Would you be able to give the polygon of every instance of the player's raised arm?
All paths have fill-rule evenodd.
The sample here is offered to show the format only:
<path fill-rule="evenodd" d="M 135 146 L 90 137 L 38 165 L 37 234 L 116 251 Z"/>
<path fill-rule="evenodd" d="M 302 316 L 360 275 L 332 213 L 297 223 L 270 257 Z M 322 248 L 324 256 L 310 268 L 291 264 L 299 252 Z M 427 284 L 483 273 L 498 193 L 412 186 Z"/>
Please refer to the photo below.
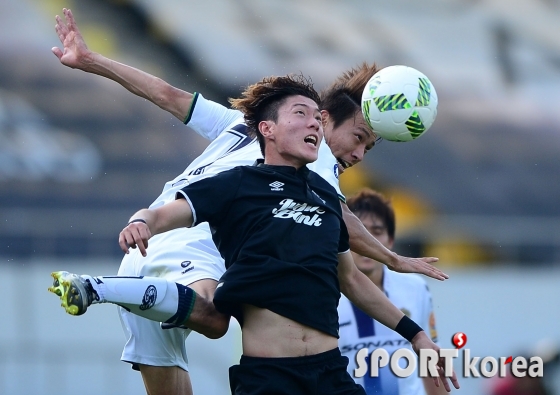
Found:
<path fill-rule="evenodd" d="M 371 317 L 393 330 L 404 316 L 403 312 L 393 305 L 383 292 L 357 268 L 352 257 L 350 252 L 339 254 L 338 274 L 341 292 L 355 305 Z"/>
<path fill-rule="evenodd" d="M 135 68 L 115 61 L 89 50 L 79 30 L 71 10 L 63 9 L 65 20 L 57 15 L 55 29 L 63 48 L 53 47 L 52 51 L 59 59 L 63 65 L 108 78 L 118 83 L 131 92 L 150 101 L 173 115 L 183 122 L 188 114 L 192 103 L 193 94 L 174 87 L 159 78 Z"/>
<path fill-rule="evenodd" d="M 343 216 L 350 238 L 350 246 L 352 251 L 358 254 L 378 261 L 384 264 L 391 270 L 403 273 L 419 273 L 438 280 L 444 280 L 450 277 L 430 263 L 438 262 L 438 258 L 433 257 L 413 258 L 401 256 L 384 247 L 375 237 L 371 235 L 361 222 L 349 209 L 347 205 L 341 202 Z"/>
<path fill-rule="evenodd" d="M 351 256 L 350 252 L 339 254 L 338 274 L 341 292 L 356 306 L 372 318 L 398 333 L 410 342 L 415 352 L 418 354 L 420 349 L 429 349 L 439 352 L 439 348 L 425 333 L 418 325 L 403 314 L 371 280 L 357 268 Z M 450 391 L 450 386 L 444 374 L 443 368 L 445 362 L 442 357 L 438 362 L 440 378 L 434 378 L 435 385 L 439 386 L 440 379 L 448 393 Z M 460 387 L 454 371 L 453 376 L 449 378 L 456 389 Z"/>
<path fill-rule="evenodd" d="M 193 222 L 193 213 L 189 203 L 184 199 L 178 199 L 154 209 L 143 209 L 134 214 L 130 219 L 126 227 L 120 232 L 119 239 L 119 244 L 124 253 L 128 253 L 130 248 L 134 248 L 138 247 L 143 256 L 147 256 L 148 240 L 154 235 L 178 228 L 191 226 Z"/>

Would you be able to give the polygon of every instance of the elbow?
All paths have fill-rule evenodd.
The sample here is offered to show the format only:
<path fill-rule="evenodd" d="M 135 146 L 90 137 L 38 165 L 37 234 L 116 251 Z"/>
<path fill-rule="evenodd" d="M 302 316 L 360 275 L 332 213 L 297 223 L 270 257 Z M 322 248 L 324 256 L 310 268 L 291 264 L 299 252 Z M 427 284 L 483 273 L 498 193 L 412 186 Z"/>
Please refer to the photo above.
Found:
<path fill-rule="evenodd" d="M 160 84 L 159 89 L 155 89 L 155 96 L 152 101 L 158 106 L 163 109 L 175 115 L 174 113 L 177 97 L 177 89 L 172 86 L 161 79 L 158 83 Z"/>

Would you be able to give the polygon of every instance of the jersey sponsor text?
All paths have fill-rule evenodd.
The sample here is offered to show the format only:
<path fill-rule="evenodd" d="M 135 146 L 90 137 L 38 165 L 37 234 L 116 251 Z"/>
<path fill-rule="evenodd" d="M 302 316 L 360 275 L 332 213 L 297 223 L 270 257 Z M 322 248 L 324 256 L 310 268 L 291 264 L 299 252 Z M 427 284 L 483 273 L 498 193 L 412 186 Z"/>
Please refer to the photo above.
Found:
<path fill-rule="evenodd" d="M 318 206 L 312 206 L 305 203 L 298 203 L 291 199 L 285 199 L 280 202 L 280 208 L 276 208 L 272 210 L 275 218 L 292 218 L 297 223 L 302 223 L 309 226 L 320 226 L 322 222 L 320 215 L 326 212 Z"/>

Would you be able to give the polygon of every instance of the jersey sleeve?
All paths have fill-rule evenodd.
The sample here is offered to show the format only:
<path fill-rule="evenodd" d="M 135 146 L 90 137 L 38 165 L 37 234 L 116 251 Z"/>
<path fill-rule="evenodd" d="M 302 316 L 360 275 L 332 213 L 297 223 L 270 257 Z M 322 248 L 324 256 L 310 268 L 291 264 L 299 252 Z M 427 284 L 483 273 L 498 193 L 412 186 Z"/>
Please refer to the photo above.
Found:
<path fill-rule="evenodd" d="M 184 121 L 184 123 L 196 132 L 196 133 L 209 140 L 213 140 L 222 132 L 235 122 L 239 123 L 243 121 L 243 114 L 239 111 L 230 109 L 218 103 L 206 99 L 199 93 L 195 93 L 192 102 L 190 110 Z"/>
<path fill-rule="evenodd" d="M 186 199 L 190 206 L 193 214 L 193 226 L 203 222 L 208 222 L 212 226 L 216 226 L 220 224 L 222 219 L 226 218 L 227 214 L 236 195 L 241 181 L 241 172 L 239 168 L 220 173 L 214 176 L 203 179 L 188 185 L 181 189 L 176 194 L 176 199 L 182 198 Z"/>

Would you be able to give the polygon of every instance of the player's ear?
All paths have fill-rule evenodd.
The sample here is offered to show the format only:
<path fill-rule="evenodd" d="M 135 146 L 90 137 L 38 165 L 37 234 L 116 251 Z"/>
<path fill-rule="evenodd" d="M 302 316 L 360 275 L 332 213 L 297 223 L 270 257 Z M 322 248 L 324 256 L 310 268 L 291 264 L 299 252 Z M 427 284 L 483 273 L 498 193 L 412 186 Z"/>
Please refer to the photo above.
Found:
<path fill-rule="evenodd" d="M 270 121 L 261 121 L 258 125 L 259 132 L 262 134 L 265 139 L 269 139 L 274 140 L 274 134 L 275 126 L 274 122 Z"/>
<path fill-rule="evenodd" d="M 326 127 L 329 121 L 330 117 L 330 115 L 328 111 L 326 110 L 320 110 L 321 116 L 323 128 L 327 128 Z"/>

